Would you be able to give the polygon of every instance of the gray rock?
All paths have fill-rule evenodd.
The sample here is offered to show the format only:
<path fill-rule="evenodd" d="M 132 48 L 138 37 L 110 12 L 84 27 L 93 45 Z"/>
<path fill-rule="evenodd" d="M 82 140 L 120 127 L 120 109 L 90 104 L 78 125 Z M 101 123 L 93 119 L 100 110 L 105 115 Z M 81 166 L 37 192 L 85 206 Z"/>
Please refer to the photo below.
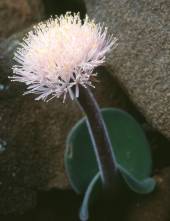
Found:
<path fill-rule="evenodd" d="M 128 0 L 123 0 L 119 1 L 115 0 L 85 0 L 87 6 L 87 10 L 91 17 L 95 18 L 97 22 L 104 22 L 109 28 L 110 32 L 117 36 L 119 40 L 119 44 L 116 50 L 114 50 L 109 59 L 108 66 L 112 73 L 119 81 L 125 89 L 130 97 L 130 98 L 144 115 L 154 128 L 158 129 L 163 134 L 170 138 L 170 4 L 169 0 L 142 0 L 138 1 Z"/>
<path fill-rule="evenodd" d="M 27 27 L 31 24 L 40 21 L 44 15 L 44 8 L 43 1 L 41 0 L 1 0 L 0 3 L 0 39 L 2 39 L 9 36 L 17 31 L 22 30 L 22 29 Z"/>

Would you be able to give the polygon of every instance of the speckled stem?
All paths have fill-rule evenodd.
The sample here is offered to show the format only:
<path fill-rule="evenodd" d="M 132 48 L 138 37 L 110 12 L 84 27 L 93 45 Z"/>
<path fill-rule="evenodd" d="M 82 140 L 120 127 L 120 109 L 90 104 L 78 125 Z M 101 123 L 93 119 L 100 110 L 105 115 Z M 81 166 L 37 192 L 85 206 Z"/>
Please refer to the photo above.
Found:
<path fill-rule="evenodd" d="M 98 105 L 92 93 L 89 88 L 85 88 L 81 86 L 80 87 L 79 95 L 78 99 L 77 99 L 81 107 L 87 116 L 87 123 L 89 131 L 92 141 L 96 157 L 102 180 L 104 187 L 109 188 L 115 183 L 115 175 L 117 172 L 117 170 L 115 162 L 115 157 L 112 148 L 111 142 L 109 137 L 108 134 L 105 123 L 102 116 Z"/>

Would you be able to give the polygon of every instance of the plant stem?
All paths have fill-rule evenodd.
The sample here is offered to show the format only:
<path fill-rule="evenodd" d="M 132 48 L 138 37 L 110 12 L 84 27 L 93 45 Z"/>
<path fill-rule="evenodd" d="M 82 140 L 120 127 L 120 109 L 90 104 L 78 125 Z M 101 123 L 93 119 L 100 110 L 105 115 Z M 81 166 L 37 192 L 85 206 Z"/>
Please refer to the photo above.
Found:
<path fill-rule="evenodd" d="M 98 105 L 92 93 L 89 88 L 85 88 L 82 86 L 80 86 L 79 91 L 79 96 L 77 99 L 81 107 L 87 116 L 87 123 L 89 131 L 93 145 L 99 169 L 104 187 L 109 188 L 115 183 L 115 173 L 117 173 L 116 162 L 111 143 L 106 127 L 105 123 L 102 116 Z"/>

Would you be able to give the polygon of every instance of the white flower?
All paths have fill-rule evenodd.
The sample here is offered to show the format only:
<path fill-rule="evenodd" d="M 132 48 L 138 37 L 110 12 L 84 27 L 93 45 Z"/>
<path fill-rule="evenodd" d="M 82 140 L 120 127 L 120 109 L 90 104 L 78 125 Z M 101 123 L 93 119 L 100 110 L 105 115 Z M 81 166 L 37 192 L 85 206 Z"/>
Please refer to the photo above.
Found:
<path fill-rule="evenodd" d="M 63 95 L 65 101 L 66 94 L 69 93 L 72 99 L 79 96 L 79 84 L 85 87 L 92 86 L 91 77 L 95 68 L 105 62 L 105 54 L 111 50 L 117 39 L 111 36 L 107 37 L 107 28 L 105 28 L 99 24 L 95 25 L 94 21 L 89 20 L 87 15 L 82 24 L 79 14 L 72 15 L 68 12 L 65 16 L 56 17 L 55 19 L 51 18 L 45 22 L 43 22 L 34 27 L 32 31 L 29 32 L 20 44 L 14 55 L 14 60 L 18 63 L 12 67 L 14 75 L 11 77 L 13 81 L 17 81 L 24 82 L 27 86 L 28 91 L 24 94 L 33 93 L 38 95 L 37 100 L 41 99 L 45 101 Z"/>

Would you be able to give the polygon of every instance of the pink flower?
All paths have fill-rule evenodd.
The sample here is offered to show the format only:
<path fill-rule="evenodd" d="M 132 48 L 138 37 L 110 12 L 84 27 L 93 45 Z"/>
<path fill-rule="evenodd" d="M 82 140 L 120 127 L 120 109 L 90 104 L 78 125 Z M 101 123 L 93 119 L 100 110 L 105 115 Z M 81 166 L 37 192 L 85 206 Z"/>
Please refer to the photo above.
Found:
<path fill-rule="evenodd" d="M 45 22 L 43 22 L 34 27 L 32 31 L 29 32 L 20 44 L 14 55 L 14 60 L 18 63 L 12 67 L 14 75 L 10 78 L 14 81 L 24 82 L 27 86 L 28 91 L 24 94 L 34 93 L 38 95 L 37 100 L 43 99 L 41 100 L 47 101 L 55 97 L 59 97 L 63 95 L 65 101 L 66 94 L 69 93 L 72 100 L 73 99 L 79 96 L 79 84 L 85 87 L 89 86 L 93 86 L 91 82 L 91 76 L 95 75 L 92 70 L 105 62 L 105 54 L 113 48 L 117 39 L 111 36 L 107 37 L 107 28 L 105 28 L 99 24 L 97 25 L 86 16 L 83 23 L 81 22 L 79 14 L 70 15 L 72 14 L 67 12 L 65 16 L 56 17 L 55 19 L 51 18 Z M 72 89 L 73 85 L 75 88 L 74 93 Z"/>

